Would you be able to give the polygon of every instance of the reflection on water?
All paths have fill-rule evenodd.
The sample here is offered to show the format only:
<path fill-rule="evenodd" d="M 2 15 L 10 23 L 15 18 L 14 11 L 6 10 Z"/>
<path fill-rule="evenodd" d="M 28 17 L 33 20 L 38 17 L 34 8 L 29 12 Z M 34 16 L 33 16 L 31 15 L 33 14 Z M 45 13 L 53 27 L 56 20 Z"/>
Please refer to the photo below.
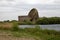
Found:
<path fill-rule="evenodd" d="M 53 25 L 39 25 L 38 26 L 39 26 L 43 29 L 55 30 L 59 30 L 60 32 L 60 24 L 55 24 Z M 34 28 L 34 27 L 38 25 L 23 25 L 19 25 L 20 28 L 27 28 L 25 27 L 30 28 Z"/>

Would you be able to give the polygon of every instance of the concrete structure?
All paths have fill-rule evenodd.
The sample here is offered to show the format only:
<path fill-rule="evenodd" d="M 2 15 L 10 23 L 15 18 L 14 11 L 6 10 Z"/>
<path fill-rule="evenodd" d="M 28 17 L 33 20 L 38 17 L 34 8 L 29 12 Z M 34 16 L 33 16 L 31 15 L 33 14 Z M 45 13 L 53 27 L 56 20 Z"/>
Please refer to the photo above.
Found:
<path fill-rule="evenodd" d="M 29 13 L 27 16 L 18 16 L 18 21 L 22 22 L 27 21 L 35 21 L 39 18 L 38 13 L 38 12 L 34 7 Z"/>

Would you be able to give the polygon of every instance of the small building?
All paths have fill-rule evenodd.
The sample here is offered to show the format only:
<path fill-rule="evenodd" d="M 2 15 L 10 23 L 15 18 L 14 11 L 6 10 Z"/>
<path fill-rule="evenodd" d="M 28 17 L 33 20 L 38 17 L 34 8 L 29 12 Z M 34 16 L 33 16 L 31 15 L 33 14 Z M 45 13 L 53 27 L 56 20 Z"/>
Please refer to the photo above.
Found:
<path fill-rule="evenodd" d="M 30 21 L 29 20 L 31 19 L 27 16 L 19 16 L 18 18 L 20 22 L 24 22 L 26 20 Z"/>
<path fill-rule="evenodd" d="M 29 13 L 27 16 L 18 16 L 18 21 L 23 22 L 26 20 L 31 21 L 35 21 L 39 18 L 38 13 L 38 12 L 34 7 Z"/>

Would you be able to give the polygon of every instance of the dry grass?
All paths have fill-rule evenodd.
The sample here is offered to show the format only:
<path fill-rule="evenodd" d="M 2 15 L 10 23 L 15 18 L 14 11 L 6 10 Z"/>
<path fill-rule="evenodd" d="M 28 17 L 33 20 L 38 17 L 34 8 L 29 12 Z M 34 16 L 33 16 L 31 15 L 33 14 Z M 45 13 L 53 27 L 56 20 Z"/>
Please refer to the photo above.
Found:
<path fill-rule="evenodd" d="M 0 40 L 36 40 L 32 38 L 26 38 L 22 37 L 18 38 L 18 37 L 6 36 L 0 36 Z"/>
<path fill-rule="evenodd" d="M 2 30 L 4 31 L 0 30 L 0 36 L 0 40 L 37 40 L 33 37 L 19 37 L 13 36 L 12 32 L 7 30 L 7 31 Z M 7 29 L 11 29 L 12 28 L 14 24 L 12 23 L 7 22 L 5 23 L 0 23 L 0 29 L 2 28 Z M 14 32 L 14 34 L 15 34 L 15 33 Z M 19 34 L 18 33 L 18 35 L 19 35 Z"/>
<path fill-rule="evenodd" d="M 9 32 L 0 31 L 0 40 L 36 40 L 32 37 L 17 37 L 11 36 L 13 35 Z"/>
<path fill-rule="evenodd" d="M 13 24 L 14 23 L 10 23 L 6 22 L 7 23 L 0 23 L 0 28 L 6 28 L 7 29 L 12 28 Z"/>

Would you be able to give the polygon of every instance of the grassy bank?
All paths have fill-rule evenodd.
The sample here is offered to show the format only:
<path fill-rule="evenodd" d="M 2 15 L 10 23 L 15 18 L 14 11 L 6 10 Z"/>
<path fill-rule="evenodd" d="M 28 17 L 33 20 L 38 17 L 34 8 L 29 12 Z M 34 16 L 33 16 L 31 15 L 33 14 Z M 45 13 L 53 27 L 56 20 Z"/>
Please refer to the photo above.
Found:
<path fill-rule="evenodd" d="M 10 29 L 6 29 L 2 28 L 2 30 L 0 27 L 0 33 L 3 32 L 7 32 L 5 33 L 12 34 L 8 36 L 20 37 L 32 37 L 36 39 L 37 40 L 41 40 L 39 39 L 44 40 L 60 40 L 60 31 L 50 30 L 46 30 L 48 29 L 43 30 L 38 26 L 37 26 L 34 28 L 23 28 L 25 29 L 18 28 L 18 24 L 15 22 L 13 22 L 13 27 Z"/>
<path fill-rule="evenodd" d="M 34 37 L 38 40 L 40 39 L 45 40 L 60 40 L 60 32 L 58 32 L 54 30 L 43 30 L 38 27 L 34 27 L 36 28 L 30 28 L 20 29 L 20 31 L 18 32 L 23 33 L 21 36 L 23 35 L 26 36 L 30 36 Z"/>

